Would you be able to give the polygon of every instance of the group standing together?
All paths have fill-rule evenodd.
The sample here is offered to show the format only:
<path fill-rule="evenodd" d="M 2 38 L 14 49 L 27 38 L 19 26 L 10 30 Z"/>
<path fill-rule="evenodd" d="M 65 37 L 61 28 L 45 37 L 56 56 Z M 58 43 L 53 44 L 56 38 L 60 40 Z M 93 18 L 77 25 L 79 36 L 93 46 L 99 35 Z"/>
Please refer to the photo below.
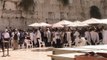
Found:
<path fill-rule="evenodd" d="M 14 50 L 20 48 L 26 48 L 26 46 L 28 43 L 33 45 L 31 46 L 34 47 L 44 47 L 42 46 L 49 47 L 53 47 L 57 48 L 66 47 L 79 46 L 88 45 L 92 45 L 107 44 L 107 40 L 105 39 L 107 39 L 106 34 L 107 36 L 107 29 L 103 27 L 97 27 L 99 26 L 95 27 L 91 26 L 91 27 L 73 28 L 73 29 L 67 27 L 63 28 L 46 28 L 30 29 L 26 30 L 16 29 L 6 28 L 4 32 L 0 32 L 0 45 L 3 50 L 3 46 L 7 46 L 5 47 L 9 48 L 13 48 Z M 7 42 L 8 40 L 8 44 L 6 43 L 4 45 L 3 44 L 4 41 Z"/>

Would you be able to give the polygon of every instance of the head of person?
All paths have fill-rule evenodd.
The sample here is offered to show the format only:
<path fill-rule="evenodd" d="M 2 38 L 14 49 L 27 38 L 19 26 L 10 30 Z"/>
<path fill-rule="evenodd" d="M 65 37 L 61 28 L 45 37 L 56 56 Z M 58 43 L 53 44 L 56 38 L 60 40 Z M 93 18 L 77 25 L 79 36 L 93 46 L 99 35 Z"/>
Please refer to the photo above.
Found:
<path fill-rule="evenodd" d="M 8 32 L 8 29 L 5 29 L 5 32 Z"/>

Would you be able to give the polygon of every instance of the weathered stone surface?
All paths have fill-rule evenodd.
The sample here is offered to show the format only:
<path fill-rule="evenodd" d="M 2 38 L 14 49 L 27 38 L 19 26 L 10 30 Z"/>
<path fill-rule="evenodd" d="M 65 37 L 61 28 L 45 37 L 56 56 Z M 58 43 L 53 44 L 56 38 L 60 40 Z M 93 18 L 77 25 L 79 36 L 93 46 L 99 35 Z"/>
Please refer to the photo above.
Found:
<path fill-rule="evenodd" d="M 63 4 L 57 0 L 35 0 L 36 4 L 34 13 L 33 11 L 32 13 L 34 14 L 28 13 L 23 12 L 25 11 L 19 11 L 21 10 L 17 7 L 19 2 L 21 1 L 19 0 L 5 0 L 5 5 L 4 2 L 1 0 L 0 1 L 0 28 L 3 29 L 7 26 L 15 27 L 20 28 L 24 28 L 22 27 L 26 28 L 27 26 L 28 25 L 34 22 L 41 22 L 41 21 L 50 23 L 54 23 L 61 20 L 61 19 L 65 19 L 73 21 L 76 20 L 80 20 L 82 21 L 90 18 L 90 8 L 91 6 L 95 6 L 98 7 L 100 12 L 101 12 L 102 18 L 107 18 L 107 1 L 105 0 L 69 0 L 69 5 L 65 6 L 61 5 Z M 4 9 L 6 10 L 3 10 L 3 5 L 5 6 Z M 25 18 L 21 18 L 22 15 Z"/>

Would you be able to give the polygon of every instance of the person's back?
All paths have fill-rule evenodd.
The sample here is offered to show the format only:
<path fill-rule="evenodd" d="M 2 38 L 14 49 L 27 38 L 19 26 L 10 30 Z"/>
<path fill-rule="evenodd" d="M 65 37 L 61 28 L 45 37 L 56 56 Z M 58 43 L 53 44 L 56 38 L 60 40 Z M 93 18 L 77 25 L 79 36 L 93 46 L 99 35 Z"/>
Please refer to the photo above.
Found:
<path fill-rule="evenodd" d="M 19 38 L 20 40 L 19 41 L 20 47 L 21 49 L 24 42 L 25 37 L 25 33 L 26 32 L 22 31 L 21 30 Z"/>
<path fill-rule="evenodd" d="M 20 32 L 20 37 L 23 38 L 25 37 L 25 33 L 24 32 Z"/>
<path fill-rule="evenodd" d="M 10 38 L 10 36 L 8 32 L 4 32 L 3 34 L 5 40 L 6 39 Z"/>
<path fill-rule="evenodd" d="M 18 40 L 18 37 L 16 32 L 14 35 L 14 40 Z"/>
<path fill-rule="evenodd" d="M 90 32 L 91 38 L 91 39 L 95 41 L 96 39 L 96 32 L 92 31 Z"/>
<path fill-rule="evenodd" d="M 41 36 L 40 30 L 37 30 L 37 32 L 36 37 L 40 39 L 42 39 Z"/>
<path fill-rule="evenodd" d="M 97 32 L 93 31 L 91 31 L 90 33 L 91 35 L 91 39 L 93 45 L 94 43 L 94 45 L 99 42 L 99 36 Z"/>
<path fill-rule="evenodd" d="M 88 40 L 90 40 L 90 33 L 91 32 L 87 31 L 85 33 L 85 38 Z"/>
<path fill-rule="evenodd" d="M 103 33 L 103 44 L 107 44 L 107 30 L 104 30 Z"/>
<path fill-rule="evenodd" d="M 3 54 L 3 58 L 5 56 L 4 51 L 5 53 L 5 47 L 7 50 L 7 56 L 11 56 L 9 54 L 9 49 L 10 45 L 9 47 L 10 43 L 9 39 L 10 41 L 10 35 L 8 31 L 6 30 L 3 34 L 3 39 L 4 37 L 3 42 L 2 48 Z"/>
<path fill-rule="evenodd" d="M 85 31 L 85 38 L 87 41 L 87 45 L 91 45 L 91 35 L 89 31 Z"/>
<path fill-rule="evenodd" d="M 19 49 L 18 48 L 18 33 L 16 32 L 14 32 L 13 41 L 13 50 Z"/>
<path fill-rule="evenodd" d="M 46 33 L 47 34 L 48 42 L 51 42 L 51 33 L 49 29 Z"/>

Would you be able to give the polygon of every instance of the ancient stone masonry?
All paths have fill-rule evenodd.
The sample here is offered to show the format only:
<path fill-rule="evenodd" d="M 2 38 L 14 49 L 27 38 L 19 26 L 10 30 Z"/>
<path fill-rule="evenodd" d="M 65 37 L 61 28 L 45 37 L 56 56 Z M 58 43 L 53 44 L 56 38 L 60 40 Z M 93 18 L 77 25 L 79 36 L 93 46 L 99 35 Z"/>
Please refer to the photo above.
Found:
<path fill-rule="evenodd" d="M 101 18 L 107 18 L 107 1 L 105 0 L 68 0 L 68 5 L 67 3 L 65 7 L 64 5 L 61 1 L 63 0 L 58 1 L 60 0 L 34 0 L 35 5 L 34 7 L 34 11 L 30 12 L 31 13 L 26 12 L 20 8 L 19 9 L 19 5 L 18 7 L 19 3 L 23 0 L 0 0 L 0 30 L 5 28 L 7 26 L 21 28 L 25 28 L 29 27 L 26 25 L 28 25 L 35 22 L 43 22 L 54 23 L 56 22 L 64 19 L 72 21 L 77 20 L 78 20 L 82 21 L 90 18 L 90 9 L 92 6 L 96 6 L 98 8 L 101 15 Z"/>

